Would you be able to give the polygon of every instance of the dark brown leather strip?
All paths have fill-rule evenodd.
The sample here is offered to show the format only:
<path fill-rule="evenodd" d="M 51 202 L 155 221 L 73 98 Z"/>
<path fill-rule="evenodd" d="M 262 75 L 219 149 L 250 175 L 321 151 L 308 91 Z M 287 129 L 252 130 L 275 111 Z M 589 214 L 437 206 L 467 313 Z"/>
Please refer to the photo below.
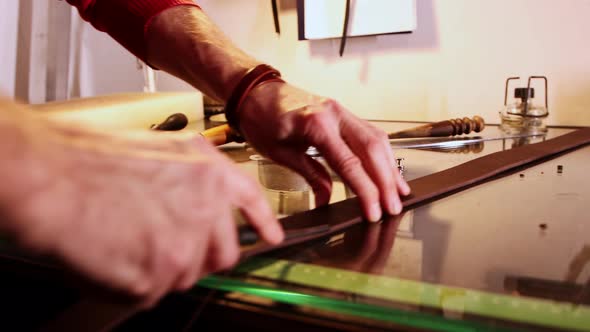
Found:
<path fill-rule="evenodd" d="M 536 162 L 540 162 L 585 145 L 590 144 L 590 128 L 583 128 L 561 136 L 539 143 L 519 147 L 504 151 L 489 154 L 443 171 L 410 181 L 409 184 L 412 189 L 412 194 L 403 198 L 404 208 L 414 207 L 445 195 L 451 194 L 483 182 L 507 175 L 512 171 L 525 167 L 530 167 Z M 299 229 L 320 224 L 329 224 L 329 230 L 324 233 L 287 239 L 281 245 L 273 246 L 262 243 L 242 248 L 242 259 L 273 250 L 336 233 L 362 221 L 362 212 L 357 198 L 352 198 L 333 204 L 283 218 L 280 221 L 287 233 L 291 229 Z"/>

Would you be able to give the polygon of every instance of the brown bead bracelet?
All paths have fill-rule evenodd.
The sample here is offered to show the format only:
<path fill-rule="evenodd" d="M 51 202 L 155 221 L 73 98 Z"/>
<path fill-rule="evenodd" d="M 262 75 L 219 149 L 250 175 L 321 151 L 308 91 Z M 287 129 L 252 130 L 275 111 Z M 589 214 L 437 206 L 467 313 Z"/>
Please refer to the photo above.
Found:
<path fill-rule="evenodd" d="M 270 82 L 285 82 L 281 78 L 280 72 L 271 66 L 264 64 L 260 64 L 248 71 L 240 80 L 229 97 L 225 107 L 225 114 L 228 124 L 236 134 L 240 136 L 241 141 L 243 142 L 243 134 L 241 133 L 238 114 L 243 103 L 252 90 L 263 83 Z"/>

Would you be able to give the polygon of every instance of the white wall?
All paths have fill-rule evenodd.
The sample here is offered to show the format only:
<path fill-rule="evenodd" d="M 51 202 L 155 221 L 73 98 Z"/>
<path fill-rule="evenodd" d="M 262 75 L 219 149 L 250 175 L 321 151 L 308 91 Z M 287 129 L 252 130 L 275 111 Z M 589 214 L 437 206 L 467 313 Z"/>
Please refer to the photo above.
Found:
<path fill-rule="evenodd" d="M 343 59 L 338 56 L 338 41 L 296 42 L 296 14 L 293 1 L 281 1 L 283 7 L 281 21 L 283 33 L 279 38 L 274 34 L 269 1 L 230 0 L 200 0 L 202 6 L 238 44 L 254 55 L 279 67 L 288 80 L 314 91 L 338 99 L 362 117 L 378 119 L 422 119 L 433 120 L 481 113 L 490 122 L 497 121 L 497 112 L 503 103 L 504 80 L 510 76 L 547 75 L 550 81 L 550 119 L 552 123 L 590 125 L 590 44 L 587 39 L 590 28 L 590 0 L 499 0 L 495 1 L 469 0 L 417 0 L 418 28 L 414 34 L 356 38 L 349 41 Z"/>
<path fill-rule="evenodd" d="M 18 15 L 18 1 L 0 1 L 0 87 L 0 95 L 11 96 L 14 94 L 14 79 L 16 64 L 16 45 L 17 37 Z"/>
<path fill-rule="evenodd" d="M 199 0 L 202 7 L 237 44 L 256 57 L 281 69 L 286 79 L 317 93 L 336 98 L 361 117 L 373 119 L 434 120 L 480 114 L 490 123 L 498 122 L 497 112 L 503 104 L 504 80 L 510 76 L 546 75 L 549 79 L 550 124 L 590 125 L 590 44 L 587 40 L 590 29 L 590 0 L 498 0 L 494 1 L 470 0 L 417 0 L 418 28 L 414 34 L 354 38 L 349 41 L 343 58 L 338 57 L 338 40 L 312 41 L 297 41 L 295 0 L 280 0 L 282 36 L 274 34 L 270 3 L 265 0 Z M 135 69 L 135 60 L 105 35 L 84 24 L 80 31 L 82 39 L 78 89 L 81 96 L 123 91 L 141 91 L 143 75 Z M 160 75 L 159 87 L 166 90 L 191 89 L 186 84 Z M 537 96 L 542 98 L 541 89 L 537 89 Z"/>
<path fill-rule="evenodd" d="M 77 10 L 74 10 L 72 20 L 72 45 L 70 75 L 71 82 L 69 88 L 71 97 L 83 97 L 122 92 L 143 91 L 144 84 L 143 73 L 138 67 L 137 59 L 118 44 L 106 34 L 98 31 L 79 17 Z M 157 91 L 195 91 L 190 85 L 164 72 L 156 72 Z"/>

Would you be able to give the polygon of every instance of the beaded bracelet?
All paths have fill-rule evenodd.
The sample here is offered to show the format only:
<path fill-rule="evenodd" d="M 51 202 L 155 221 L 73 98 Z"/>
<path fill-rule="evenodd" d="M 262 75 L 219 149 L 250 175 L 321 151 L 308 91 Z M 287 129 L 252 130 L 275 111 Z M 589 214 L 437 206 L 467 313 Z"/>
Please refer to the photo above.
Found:
<path fill-rule="evenodd" d="M 281 78 L 280 72 L 271 66 L 264 64 L 260 64 L 248 71 L 240 80 L 229 97 L 225 107 L 225 114 L 228 125 L 232 128 L 235 133 L 243 138 L 240 128 L 238 114 L 243 103 L 251 91 L 256 87 L 267 82 L 285 82 Z"/>

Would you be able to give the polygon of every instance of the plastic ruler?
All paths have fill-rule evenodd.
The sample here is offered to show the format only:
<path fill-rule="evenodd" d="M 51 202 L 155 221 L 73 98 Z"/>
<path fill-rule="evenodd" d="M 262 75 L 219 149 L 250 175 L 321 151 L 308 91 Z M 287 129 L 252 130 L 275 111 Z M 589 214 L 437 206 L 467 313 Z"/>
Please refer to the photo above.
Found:
<path fill-rule="evenodd" d="M 264 258 L 254 258 L 237 267 L 236 272 L 245 273 L 249 276 L 357 295 L 400 303 L 428 307 L 448 312 L 453 312 L 457 315 L 470 314 L 550 328 L 584 331 L 590 331 L 590 306 L 525 297 L 518 297 L 482 291 L 368 274 L 347 270 L 297 262 Z M 220 277 L 209 277 L 201 280 L 200 285 L 206 287 L 243 292 L 270 298 L 274 300 L 319 307 L 324 309 L 332 307 L 341 313 L 347 306 L 345 300 L 333 301 L 315 296 L 264 287 L 258 287 L 253 283 L 244 282 L 240 285 L 233 283 L 233 287 L 224 287 L 232 284 L 231 280 Z M 370 318 L 388 320 L 401 324 L 410 312 L 406 312 L 404 316 L 397 317 L 394 313 L 397 309 L 368 305 Z M 352 315 L 363 315 L 363 303 L 348 303 Z M 441 330 L 456 330 L 459 326 L 439 324 L 433 324 Z M 420 317 L 427 325 L 428 321 L 421 312 Z"/>

